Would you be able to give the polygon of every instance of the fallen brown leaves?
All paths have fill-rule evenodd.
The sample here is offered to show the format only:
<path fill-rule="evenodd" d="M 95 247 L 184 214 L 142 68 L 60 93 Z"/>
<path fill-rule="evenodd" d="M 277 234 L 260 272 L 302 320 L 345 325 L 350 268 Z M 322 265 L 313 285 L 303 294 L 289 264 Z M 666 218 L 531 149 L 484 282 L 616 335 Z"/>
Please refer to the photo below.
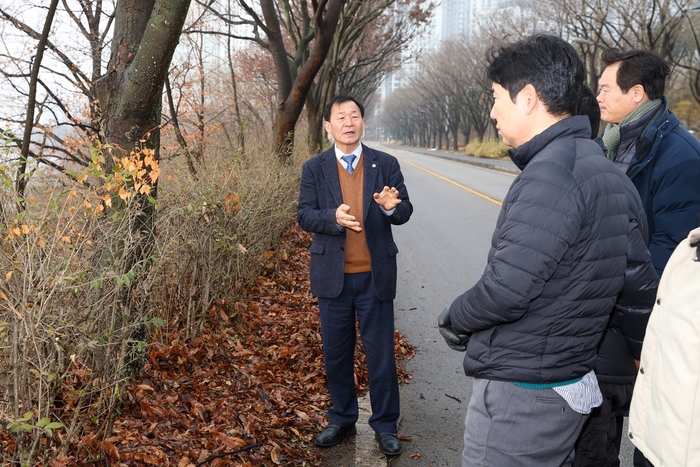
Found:
<path fill-rule="evenodd" d="M 151 350 L 143 379 L 132 384 L 126 394 L 127 403 L 114 424 L 114 433 L 107 439 L 101 439 L 99 429 L 84 435 L 69 457 L 62 457 L 53 463 L 54 467 L 80 465 L 169 466 L 188 467 L 206 465 L 214 467 L 233 466 L 319 465 L 322 454 L 313 444 L 314 437 L 326 423 L 326 412 L 330 403 L 324 374 L 320 326 L 316 298 L 309 294 L 308 270 L 310 235 L 294 228 L 284 240 L 255 284 L 246 290 L 234 313 L 227 313 L 222 307 L 212 307 L 207 325 L 199 337 L 190 342 L 180 340 L 176 331 L 169 335 L 160 335 Z M 413 357 L 413 349 L 397 331 L 396 342 L 400 380 L 405 383 L 410 377 L 403 369 L 403 360 Z M 365 393 L 368 385 L 364 356 L 358 348 L 356 379 L 359 393 Z"/>

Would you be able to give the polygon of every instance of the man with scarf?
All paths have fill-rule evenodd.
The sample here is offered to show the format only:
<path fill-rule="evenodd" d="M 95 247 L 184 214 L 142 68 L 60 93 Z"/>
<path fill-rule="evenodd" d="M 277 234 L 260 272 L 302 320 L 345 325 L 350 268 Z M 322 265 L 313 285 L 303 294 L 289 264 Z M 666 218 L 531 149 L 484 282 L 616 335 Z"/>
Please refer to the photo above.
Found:
<path fill-rule="evenodd" d="M 601 57 L 606 67 L 600 79 L 598 100 L 602 120 L 608 122 L 602 137 L 607 156 L 625 172 L 638 190 L 648 222 L 648 247 L 654 267 L 660 276 L 676 247 L 700 221 L 700 142 L 680 125 L 675 115 L 668 110 L 668 100 L 664 97 L 665 81 L 671 71 L 664 60 L 654 52 L 635 50 L 625 52 L 614 48 L 605 51 Z M 608 387 L 613 388 L 618 382 L 620 390 L 604 393 L 604 398 L 618 408 L 628 404 L 633 384 L 623 372 L 617 375 L 619 380 L 615 382 L 615 375 L 609 375 Z M 594 456 L 594 451 L 586 451 L 580 438 L 574 467 L 616 466 L 620 463 L 616 456 Z M 648 461 L 635 449 L 634 466 L 649 466 Z M 624 364 L 628 356 L 623 353 L 617 356 L 617 366 Z M 618 394 L 627 393 L 625 400 L 613 398 Z M 622 430 L 622 419 L 618 417 L 617 429 Z M 589 419 L 589 425 L 594 425 L 595 412 Z M 614 355 L 607 354 L 608 361 L 614 361 Z M 613 436 L 613 423 L 607 437 Z"/>
<path fill-rule="evenodd" d="M 648 221 L 649 229 L 649 246 L 652 262 L 658 273 L 662 272 L 670 256 L 676 247 L 700 221 L 700 141 L 680 126 L 675 115 L 668 110 L 668 100 L 664 97 L 665 81 L 670 72 L 669 67 L 660 56 L 652 52 L 633 50 L 625 52 L 615 48 L 604 51 L 601 57 L 606 67 L 599 81 L 600 91 L 598 97 L 602 120 L 608 123 L 602 136 L 608 158 L 615 162 L 630 178 L 639 192 Z"/>

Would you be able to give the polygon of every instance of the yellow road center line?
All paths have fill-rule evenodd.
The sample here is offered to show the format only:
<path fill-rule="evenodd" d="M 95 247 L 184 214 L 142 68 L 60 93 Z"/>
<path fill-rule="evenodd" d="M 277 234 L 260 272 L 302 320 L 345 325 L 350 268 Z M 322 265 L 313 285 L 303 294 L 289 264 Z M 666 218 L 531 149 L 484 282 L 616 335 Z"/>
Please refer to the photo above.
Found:
<path fill-rule="evenodd" d="M 471 193 L 481 197 L 498 205 L 501 206 L 502 202 L 498 200 L 480 192 L 461 184 L 441 175 L 427 169 L 423 167 L 410 162 L 404 159 L 396 157 L 397 159 L 403 163 L 408 164 L 425 172 L 450 183 Z"/>

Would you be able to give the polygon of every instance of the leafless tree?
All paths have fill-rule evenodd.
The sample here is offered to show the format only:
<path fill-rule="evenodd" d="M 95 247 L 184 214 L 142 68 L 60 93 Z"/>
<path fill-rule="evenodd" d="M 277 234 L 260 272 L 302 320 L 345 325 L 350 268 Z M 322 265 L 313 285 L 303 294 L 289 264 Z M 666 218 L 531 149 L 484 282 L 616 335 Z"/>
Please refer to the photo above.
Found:
<path fill-rule="evenodd" d="M 431 118 L 431 137 L 436 147 L 442 148 L 443 135 L 447 141 L 450 131 L 456 132 L 459 126 L 460 116 L 457 109 L 458 103 L 456 95 L 458 84 L 451 80 L 444 72 L 445 56 L 440 52 L 425 59 L 437 65 L 432 67 L 425 66 L 420 68 L 419 72 L 410 79 L 410 86 L 416 94 L 420 96 L 419 100 L 422 104 L 422 112 L 427 113 Z M 453 136 L 454 141 L 458 139 Z"/>
<path fill-rule="evenodd" d="M 683 77 L 683 82 L 687 83 L 691 94 L 696 102 L 700 104 L 700 11 L 691 10 L 687 3 L 680 0 L 676 0 L 676 8 L 683 13 L 683 25 L 676 44 L 676 49 L 678 53 L 675 57 L 674 64 L 681 73 Z"/>
<path fill-rule="evenodd" d="M 430 119 L 426 112 L 422 112 L 423 106 L 420 99 L 410 87 L 404 87 L 397 90 L 388 97 L 384 105 L 384 110 L 380 118 L 381 125 L 383 126 L 386 136 L 392 139 L 402 141 L 407 144 L 424 146 L 428 145 L 427 135 L 430 124 Z"/>
<path fill-rule="evenodd" d="M 44 45 L 32 50 L 42 39 L 42 33 L 38 29 L 39 22 L 43 22 L 49 12 L 39 4 L 7 1 L 0 2 L 0 19 L 5 25 L 2 37 L 2 50 L 0 54 L 0 75 L 3 87 L 16 97 L 10 100 L 6 95 L 0 119 L 0 125 L 18 148 L 25 159 L 41 162 L 58 170 L 65 170 L 69 163 L 85 166 L 90 159 L 89 146 L 75 143 L 81 141 L 96 144 L 102 140 L 99 128 L 100 111 L 93 84 L 100 76 L 104 67 L 103 55 L 114 18 L 114 5 L 110 2 L 87 0 L 74 1 L 62 0 L 62 9 L 58 9 L 50 34 L 46 36 Z M 28 91 L 30 71 L 35 63 L 34 57 L 39 50 L 46 53 L 36 74 L 36 98 L 32 104 Z M 18 129 L 30 114 L 35 114 L 31 135 L 21 134 Z M 74 35 L 57 33 L 64 30 L 76 31 Z"/>
<path fill-rule="evenodd" d="M 523 0 L 519 4 L 532 11 L 550 27 L 559 28 L 562 36 L 577 44 L 581 55 L 588 68 L 588 82 L 591 87 L 597 88 L 597 79 L 602 71 L 599 62 L 600 52 L 606 48 L 617 47 L 624 49 L 636 49 L 653 50 L 672 63 L 676 63 L 682 51 L 676 46 L 685 20 L 685 13 L 693 0 L 623 0 L 619 1 L 605 0 L 545 0 L 541 1 Z"/>
<path fill-rule="evenodd" d="M 345 6 L 338 25 L 330 51 L 307 98 L 306 106 L 311 148 L 320 148 L 323 137 L 322 112 L 324 106 L 334 94 L 345 94 L 352 95 L 369 107 L 371 97 L 387 73 L 398 69 L 406 62 L 415 58 L 408 48 L 409 43 L 418 35 L 429 19 L 434 5 L 426 0 L 349 0 Z"/>
<path fill-rule="evenodd" d="M 38 76 L 41 64 L 58 3 L 58 0 L 52 0 L 46 16 L 42 33 L 37 46 L 37 52 L 34 57 L 31 69 L 29 84 L 27 111 L 25 122 L 20 154 L 20 162 L 16 178 L 16 190 L 22 200 L 27 182 L 25 174 L 27 167 L 27 163 L 29 156 L 29 149 L 32 132 L 35 123 L 34 118 L 36 99 Z"/>
<path fill-rule="evenodd" d="M 419 72 L 409 80 L 408 87 L 401 89 L 390 96 L 384 109 L 382 123 L 386 127 L 394 134 L 401 134 L 405 142 L 442 147 L 443 136 L 447 138 L 453 150 L 457 150 L 462 136 L 467 143 L 473 134 L 480 140 L 484 138 L 491 124 L 489 114 L 492 103 L 490 84 L 485 76 L 487 51 L 493 40 L 488 35 L 471 41 L 460 39 L 443 42 L 439 50 L 425 56 L 419 64 Z M 411 122 L 421 122 L 416 129 Z"/>
<path fill-rule="evenodd" d="M 248 26 L 252 32 L 234 33 L 233 38 L 252 40 L 271 54 L 275 67 L 277 82 L 277 96 L 275 120 L 275 138 L 278 156 L 282 162 L 287 162 L 293 151 L 295 128 L 314 80 L 325 60 L 331 45 L 342 9 L 347 0 L 314 0 L 310 2 L 294 0 L 275 1 L 271 0 L 260 0 L 253 2 L 246 0 L 238 0 L 244 14 L 230 14 L 218 0 L 195 0 L 222 21 L 230 23 L 235 26 Z"/>

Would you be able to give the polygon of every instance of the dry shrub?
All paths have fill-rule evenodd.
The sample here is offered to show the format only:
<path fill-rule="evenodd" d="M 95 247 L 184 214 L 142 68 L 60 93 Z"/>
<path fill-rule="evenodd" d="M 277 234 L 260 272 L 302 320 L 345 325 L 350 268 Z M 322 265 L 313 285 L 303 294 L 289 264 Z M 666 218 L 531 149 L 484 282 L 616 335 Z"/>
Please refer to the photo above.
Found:
<path fill-rule="evenodd" d="M 221 152 L 209 155 L 199 168 L 196 179 L 190 176 L 183 164 L 173 163 L 164 168 L 164 180 L 159 190 L 159 219 L 157 231 L 158 242 L 161 248 L 158 282 L 154 292 L 162 316 L 168 324 L 184 329 L 187 338 L 197 335 L 205 322 L 207 312 L 214 302 L 230 309 L 242 287 L 252 282 L 265 262 L 269 260 L 283 233 L 295 218 L 301 158 L 297 157 L 289 164 L 281 165 L 270 148 L 259 147 L 246 155 L 232 155 Z"/>
<path fill-rule="evenodd" d="M 242 287 L 255 279 L 262 267 L 274 259 L 274 247 L 295 216 L 301 158 L 297 156 L 290 164 L 281 166 L 269 148 L 257 147 L 245 155 L 223 152 L 207 155 L 199 164 L 197 178 L 191 177 L 183 159 L 157 164 L 148 151 L 138 151 L 119 161 L 113 174 L 103 174 L 101 151 L 94 151 L 93 163 L 86 172 L 67 177 L 63 175 L 34 173 L 26 200 L 13 199 L 13 178 L 17 167 L 0 159 L 0 420 L 6 429 L 0 428 L 2 463 L 47 464 L 68 448 L 76 437 L 99 426 L 97 436 L 109 437 L 128 379 L 142 369 L 151 328 L 165 326 L 183 331 L 183 339 L 199 334 L 212 304 L 233 305 Z M 151 188 L 161 169 L 157 205 Z"/>
<path fill-rule="evenodd" d="M 503 159 L 508 158 L 508 148 L 500 139 L 495 141 L 483 141 L 485 142 L 474 141 L 470 142 L 465 148 L 465 154 L 477 157 L 496 159 Z"/>
<path fill-rule="evenodd" d="M 104 431 L 109 433 L 127 374 L 125 370 L 133 358 L 143 358 L 147 326 L 159 323 L 151 319 L 147 300 L 151 281 L 149 264 L 155 259 L 148 254 L 149 231 L 144 231 L 144 214 L 150 210 L 148 196 L 157 175 L 157 164 L 149 153 L 137 151 L 119 162 L 113 174 L 107 176 L 102 172 L 103 157 L 96 150 L 91 167 L 71 179 L 61 175 L 34 173 L 25 199 L 13 198 L 12 180 L 16 167 L 10 163 L 0 163 L 0 343 L 0 416 L 7 431 L 1 431 L 4 459 L 30 466 L 39 459 L 49 462 L 90 419 L 104 425 Z"/>

